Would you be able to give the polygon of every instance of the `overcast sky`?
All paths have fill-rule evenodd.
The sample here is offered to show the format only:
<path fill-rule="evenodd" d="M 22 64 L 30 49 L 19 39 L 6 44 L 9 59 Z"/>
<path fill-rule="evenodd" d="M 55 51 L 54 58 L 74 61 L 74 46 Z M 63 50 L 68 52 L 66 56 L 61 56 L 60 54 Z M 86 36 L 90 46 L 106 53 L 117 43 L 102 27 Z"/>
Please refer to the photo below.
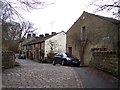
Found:
<path fill-rule="evenodd" d="M 34 23 L 34 27 L 39 29 L 36 31 L 37 35 L 42 34 L 48 33 L 50 34 L 52 32 L 68 31 L 69 29 L 76 20 L 80 17 L 84 10 L 85 11 L 86 11 L 90 13 L 94 13 L 95 9 L 95 7 L 89 6 L 89 3 L 94 0 L 49 0 L 49 2 L 55 2 L 54 4 L 50 5 L 43 9 L 35 10 L 31 11 L 31 13 L 27 13 L 23 11 L 21 13 L 23 16 L 25 18 L 33 23 Z M 103 12 L 102 13 L 98 12 L 100 13 L 95 13 L 97 14 L 105 16 L 107 16 L 109 15 Z M 109 17 L 111 17 L 110 14 Z"/>

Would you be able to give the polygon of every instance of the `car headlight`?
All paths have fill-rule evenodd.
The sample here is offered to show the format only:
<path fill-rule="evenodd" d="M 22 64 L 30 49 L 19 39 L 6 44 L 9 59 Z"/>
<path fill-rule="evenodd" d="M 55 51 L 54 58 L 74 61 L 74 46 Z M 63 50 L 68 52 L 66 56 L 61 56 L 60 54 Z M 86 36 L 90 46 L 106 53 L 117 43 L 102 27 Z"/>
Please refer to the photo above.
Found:
<path fill-rule="evenodd" d="M 66 58 L 67 60 L 71 60 L 71 58 Z"/>

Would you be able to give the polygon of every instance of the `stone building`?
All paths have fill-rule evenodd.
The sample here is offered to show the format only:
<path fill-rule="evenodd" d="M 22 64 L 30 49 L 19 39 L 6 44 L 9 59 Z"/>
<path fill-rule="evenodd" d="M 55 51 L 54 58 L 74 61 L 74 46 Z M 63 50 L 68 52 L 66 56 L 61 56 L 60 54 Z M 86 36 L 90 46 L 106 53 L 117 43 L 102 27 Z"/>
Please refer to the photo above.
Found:
<path fill-rule="evenodd" d="M 84 11 L 83 13 L 78 19 L 67 32 L 66 35 L 66 49 L 68 53 L 72 54 L 78 58 L 81 59 L 81 64 L 84 65 L 89 65 L 89 63 L 91 60 L 92 54 L 91 49 L 96 48 L 98 48 L 108 50 L 114 50 L 114 51 L 118 49 L 117 46 L 118 41 L 118 37 L 119 23 L 120 21 L 114 19 L 101 16 L 89 13 Z"/>
<path fill-rule="evenodd" d="M 26 49 L 25 51 L 26 48 L 22 46 L 25 44 L 37 38 L 35 34 L 29 34 L 28 33 L 27 38 L 23 38 L 23 39 L 19 41 L 19 45 L 18 46 L 19 50 L 19 54 L 25 54 Z"/>
<path fill-rule="evenodd" d="M 58 33 L 52 32 L 52 34 L 50 35 L 46 33 L 44 37 L 44 35 L 40 35 L 39 37 L 28 42 L 23 44 L 22 46 L 23 50 L 24 51 L 26 56 L 28 57 L 26 58 L 29 58 L 33 60 L 39 61 L 40 62 L 44 62 L 46 59 L 48 54 L 52 52 L 51 51 L 52 49 L 53 53 L 62 52 L 66 52 L 66 33 L 63 31 Z"/>

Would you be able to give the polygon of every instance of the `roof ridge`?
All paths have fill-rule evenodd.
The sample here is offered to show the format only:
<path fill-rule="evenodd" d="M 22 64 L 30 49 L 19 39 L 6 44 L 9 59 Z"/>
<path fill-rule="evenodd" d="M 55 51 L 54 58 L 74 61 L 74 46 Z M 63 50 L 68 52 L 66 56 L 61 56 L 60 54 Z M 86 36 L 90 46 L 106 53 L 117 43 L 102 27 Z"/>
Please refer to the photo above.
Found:
<path fill-rule="evenodd" d="M 120 21 L 120 20 L 115 19 L 115 18 L 103 16 L 91 13 L 85 11 L 82 13 L 87 13 L 98 17 L 102 19 L 107 20 L 112 22 L 119 23 Z"/>
<path fill-rule="evenodd" d="M 58 34 L 62 32 L 64 31 L 62 31 L 58 33 L 56 33 L 56 34 L 43 37 L 39 37 L 32 40 L 24 44 L 24 45 L 28 45 L 37 43 L 42 42 Z"/>

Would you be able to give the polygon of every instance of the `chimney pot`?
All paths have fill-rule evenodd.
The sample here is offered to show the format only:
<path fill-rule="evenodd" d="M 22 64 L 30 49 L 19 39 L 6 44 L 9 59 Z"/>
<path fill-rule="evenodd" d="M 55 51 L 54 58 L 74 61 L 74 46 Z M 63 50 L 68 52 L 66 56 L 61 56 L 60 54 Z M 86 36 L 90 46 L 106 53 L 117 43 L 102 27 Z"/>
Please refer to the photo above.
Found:
<path fill-rule="evenodd" d="M 49 33 L 45 33 L 45 37 L 49 36 Z"/>
<path fill-rule="evenodd" d="M 27 37 L 27 39 L 31 37 L 31 34 L 28 34 Z"/>
<path fill-rule="evenodd" d="M 50 33 L 53 35 L 54 35 L 57 33 L 55 32 Z"/>
<path fill-rule="evenodd" d="M 33 37 L 36 37 L 36 34 L 33 34 Z"/>
<path fill-rule="evenodd" d="M 42 34 L 39 35 L 40 38 L 45 36 Z"/>

